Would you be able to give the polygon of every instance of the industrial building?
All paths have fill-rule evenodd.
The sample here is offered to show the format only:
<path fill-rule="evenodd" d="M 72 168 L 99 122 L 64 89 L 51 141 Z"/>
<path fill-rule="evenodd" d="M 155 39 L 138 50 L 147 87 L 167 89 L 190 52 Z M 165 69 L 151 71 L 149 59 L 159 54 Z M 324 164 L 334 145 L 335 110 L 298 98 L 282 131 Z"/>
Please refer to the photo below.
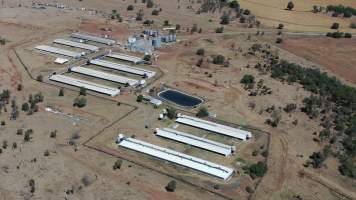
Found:
<path fill-rule="evenodd" d="M 53 81 L 54 81 L 70 85 L 82 88 L 104 94 L 112 96 L 116 96 L 116 95 L 120 94 L 120 90 L 116 88 L 114 88 L 99 84 L 88 81 L 78 79 L 69 77 L 62 75 L 51 75 L 49 79 Z"/>
<path fill-rule="evenodd" d="M 131 62 L 135 64 L 139 63 L 143 61 L 141 58 L 125 54 L 119 53 L 113 53 L 111 52 L 106 56 L 109 57 L 117 59 L 126 61 Z"/>
<path fill-rule="evenodd" d="M 116 44 L 116 41 L 111 39 L 99 37 L 90 35 L 83 33 L 73 33 L 72 32 L 71 37 L 77 38 L 82 40 L 91 41 L 99 43 L 105 44 L 110 46 Z"/>
<path fill-rule="evenodd" d="M 78 66 L 74 67 L 72 67 L 71 66 L 70 71 L 82 74 L 89 76 L 106 80 L 118 83 L 125 84 L 132 86 L 138 85 L 140 82 L 141 81 L 117 75 L 104 72 L 96 70 Z"/>
<path fill-rule="evenodd" d="M 75 42 L 70 40 L 60 39 L 55 39 L 54 42 L 55 43 L 68 46 L 82 49 L 88 50 L 92 52 L 100 51 L 98 50 L 100 49 L 96 46 L 88 44 L 86 44 L 79 42 Z"/>
<path fill-rule="evenodd" d="M 176 122 L 177 122 L 191 126 L 206 130 L 220 134 L 221 134 L 239 139 L 246 141 L 248 139 L 252 137 L 252 136 L 251 132 L 223 125 L 193 117 L 185 115 L 181 115 L 179 114 L 177 120 L 176 118 Z"/>
<path fill-rule="evenodd" d="M 165 148 L 148 143 L 143 141 L 131 138 L 127 138 L 120 134 L 117 139 L 117 142 L 119 146 L 143 153 L 157 158 L 177 164 L 185 167 L 199 171 L 212 176 L 220 178 L 226 181 L 230 179 L 234 173 L 234 170 L 230 168 L 198 158 Z"/>
<path fill-rule="evenodd" d="M 161 128 L 157 128 L 155 132 L 156 135 L 162 137 L 193 146 L 210 151 L 227 156 L 228 156 L 235 152 L 235 147 L 216 142 L 211 140 L 200 137 L 195 136 L 190 134 L 178 131 L 173 129 L 165 128 L 159 129 Z"/>
<path fill-rule="evenodd" d="M 97 59 L 93 59 L 95 60 L 91 60 L 90 63 L 91 64 L 99 66 L 117 70 L 122 71 L 129 73 L 138 75 L 149 78 L 155 76 L 155 72 L 143 69 L 130 66 L 116 63 L 108 61 Z"/>
<path fill-rule="evenodd" d="M 45 45 L 38 45 L 40 46 L 36 46 L 35 49 L 52 53 L 66 56 L 74 58 L 79 58 L 81 57 L 83 53 L 80 53 L 71 51 L 64 49 L 53 47 Z"/>

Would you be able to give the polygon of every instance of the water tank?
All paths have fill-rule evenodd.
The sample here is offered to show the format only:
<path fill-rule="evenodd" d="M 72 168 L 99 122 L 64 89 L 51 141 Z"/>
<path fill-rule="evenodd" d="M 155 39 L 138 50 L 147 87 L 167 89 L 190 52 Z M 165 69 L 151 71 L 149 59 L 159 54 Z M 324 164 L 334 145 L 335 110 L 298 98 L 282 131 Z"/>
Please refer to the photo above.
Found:
<path fill-rule="evenodd" d="M 176 42 L 176 34 L 173 34 L 172 37 L 172 41 L 175 42 Z"/>
<path fill-rule="evenodd" d="M 156 49 L 161 48 L 161 38 L 158 37 L 152 40 L 152 46 Z"/>

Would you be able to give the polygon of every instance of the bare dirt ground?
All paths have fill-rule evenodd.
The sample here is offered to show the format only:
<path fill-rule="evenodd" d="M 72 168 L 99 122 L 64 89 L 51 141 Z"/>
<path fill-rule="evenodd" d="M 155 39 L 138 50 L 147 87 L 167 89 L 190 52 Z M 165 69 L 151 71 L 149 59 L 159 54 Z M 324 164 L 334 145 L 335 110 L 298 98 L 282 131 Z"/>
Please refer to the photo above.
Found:
<path fill-rule="evenodd" d="M 315 63 L 337 75 L 351 82 L 356 83 L 356 57 L 353 55 L 356 55 L 356 39 L 341 39 L 331 40 L 327 38 L 291 38 L 285 40 L 281 47 L 292 53 L 304 58 L 309 61 Z"/>

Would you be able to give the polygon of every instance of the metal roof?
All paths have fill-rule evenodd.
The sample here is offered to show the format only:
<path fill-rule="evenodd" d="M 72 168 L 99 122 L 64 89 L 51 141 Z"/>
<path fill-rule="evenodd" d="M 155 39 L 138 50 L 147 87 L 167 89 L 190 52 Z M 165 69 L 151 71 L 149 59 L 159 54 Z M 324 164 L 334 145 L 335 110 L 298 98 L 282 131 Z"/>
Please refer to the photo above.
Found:
<path fill-rule="evenodd" d="M 81 43 L 82 42 L 76 42 L 68 40 L 62 39 L 55 39 L 54 42 L 55 43 L 63 45 L 65 45 L 69 46 L 83 49 L 91 51 L 98 51 L 99 49 L 98 47 L 93 45 Z"/>
<path fill-rule="evenodd" d="M 83 67 L 77 66 L 75 67 L 71 67 L 70 70 L 74 72 L 102 79 L 107 80 L 114 82 L 125 84 L 127 83 L 131 86 L 137 85 L 140 82 L 137 80 L 133 79 L 122 76 L 117 75 L 100 71 Z"/>
<path fill-rule="evenodd" d="M 234 171 L 233 169 L 224 166 L 208 161 L 195 157 L 191 156 L 175 151 L 165 148 L 148 143 L 143 141 L 131 138 L 118 138 L 118 145 L 126 148 L 140 152 L 145 154 L 171 162 L 177 164 L 202 172 L 222 179 L 227 180 L 233 175 Z"/>
<path fill-rule="evenodd" d="M 93 60 L 91 60 L 90 63 L 96 65 L 108 68 L 126 72 L 142 76 L 146 76 L 145 75 L 149 78 L 155 76 L 155 72 L 143 69 L 130 66 L 116 63 L 108 61 L 97 59 Z"/>
<path fill-rule="evenodd" d="M 221 154 L 227 156 L 231 155 L 235 149 L 235 148 L 236 147 L 227 145 L 210 140 L 200 137 L 195 136 L 190 134 L 178 131 L 173 129 L 165 128 L 161 129 L 157 128 L 156 131 L 156 135 L 159 136 L 170 139 L 187 144 L 207 150 Z"/>
<path fill-rule="evenodd" d="M 71 36 L 72 37 L 81 39 L 86 40 L 92 41 L 108 45 L 112 45 L 116 43 L 116 41 L 111 39 L 104 38 L 90 35 L 83 33 L 72 33 Z"/>
<path fill-rule="evenodd" d="M 141 58 L 125 54 L 119 53 L 109 53 L 107 56 L 109 57 L 118 59 L 127 61 L 135 63 L 135 64 L 141 62 L 142 60 Z"/>
<path fill-rule="evenodd" d="M 48 52 L 62 55 L 75 58 L 80 58 L 82 54 L 83 53 L 77 52 L 75 52 L 64 49 L 54 47 L 45 45 L 38 45 L 40 46 L 36 46 L 35 49 L 44 51 Z"/>
<path fill-rule="evenodd" d="M 243 140 L 247 140 L 247 139 L 252 137 L 252 136 L 251 132 L 223 125 L 193 117 L 185 115 L 180 115 L 176 120 L 176 122 L 182 123 L 188 125 L 203 129 L 217 133 L 240 139 Z"/>
<path fill-rule="evenodd" d="M 99 84 L 88 81 L 83 80 L 69 77 L 62 75 L 51 75 L 49 79 L 53 81 L 54 81 L 70 85 L 78 87 L 82 87 L 87 89 L 90 90 L 104 94 L 110 95 L 111 96 L 115 96 L 119 94 L 121 90 L 114 88 Z"/>

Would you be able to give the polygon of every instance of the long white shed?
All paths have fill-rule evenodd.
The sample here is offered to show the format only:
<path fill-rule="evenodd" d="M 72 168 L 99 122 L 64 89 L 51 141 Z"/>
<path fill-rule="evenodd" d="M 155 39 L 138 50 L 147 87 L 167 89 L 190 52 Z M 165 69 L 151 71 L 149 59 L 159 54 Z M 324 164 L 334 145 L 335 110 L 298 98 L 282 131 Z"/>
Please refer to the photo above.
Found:
<path fill-rule="evenodd" d="M 109 45 L 110 45 L 110 46 L 115 44 L 116 42 L 115 40 L 106 38 L 99 37 L 83 33 L 81 33 L 75 32 L 77 33 L 72 33 L 71 36 L 72 37 L 84 40 L 91 41 L 104 44 Z"/>
<path fill-rule="evenodd" d="M 155 72 L 147 70 L 140 68 L 130 66 L 116 63 L 104 60 L 96 59 L 90 61 L 90 64 L 98 65 L 99 66 L 117 70 L 125 72 L 142 76 L 145 76 L 149 78 L 155 76 Z"/>
<path fill-rule="evenodd" d="M 158 136 L 173 140 L 190 145 L 204 149 L 210 151 L 227 156 L 231 155 L 235 150 L 236 150 L 234 146 L 231 146 L 217 142 L 211 140 L 186 133 L 172 129 L 168 128 L 157 128 L 154 133 Z"/>
<path fill-rule="evenodd" d="M 82 87 L 87 89 L 93 91 L 104 94 L 112 96 L 116 96 L 116 95 L 120 94 L 120 90 L 116 88 L 111 87 L 95 83 L 88 81 L 83 80 L 70 77 L 62 75 L 51 75 L 49 79 L 53 81 L 54 81 L 70 85 L 78 87 Z"/>
<path fill-rule="evenodd" d="M 45 45 L 39 45 L 35 47 L 35 49 L 52 53 L 66 56 L 74 58 L 79 58 L 81 57 L 83 53 L 79 52 L 76 52 L 64 49 L 54 47 Z"/>
<path fill-rule="evenodd" d="M 117 59 L 131 62 L 136 64 L 143 61 L 142 60 L 142 59 L 138 57 L 125 54 L 119 53 L 110 53 L 106 56 L 109 57 Z"/>
<path fill-rule="evenodd" d="M 251 132 L 239 129 L 224 125 L 212 122 L 194 117 L 189 116 L 185 115 L 179 115 L 175 122 L 177 122 L 191 126 L 199 128 L 213 132 L 236 138 L 246 141 L 248 139 L 252 137 L 252 136 Z"/>
<path fill-rule="evenodd" d="M 69 68 L 71 71 L 89 76 L 106 80 L 118 83 L 125 84 L 129 84 L 130 86 L 134 86 L 139 84 L 139 80 L 137 80 L 109 73 L 96 70 L 88 68 L 77 66 Z"/>
<path fill-rule="evenodd" d="M 55 43 L 68 46 L 87 50 L 94 52 L 99 51 L 99 47 L 92 45 L 79 42 L 75 42 L 70 40 L 62 39 L 55 39 L 54 42 Z"/>
<path fill-rule="evenodd" d="M 233 175 L 234 171 L 233 169 L 224 166 L 208 161 L 195 157 L 191 156 L 175 151 L 165 148 L 148 143 L 143 141 L 131 138 L 126 138 L 122 135 L 118 135 L 117 142 L 119 146 L 127 148 L 136 151 L 167 161 L 199 171 L 209 175 L 217 177 L 225 180 L 226 182 Z"/>

